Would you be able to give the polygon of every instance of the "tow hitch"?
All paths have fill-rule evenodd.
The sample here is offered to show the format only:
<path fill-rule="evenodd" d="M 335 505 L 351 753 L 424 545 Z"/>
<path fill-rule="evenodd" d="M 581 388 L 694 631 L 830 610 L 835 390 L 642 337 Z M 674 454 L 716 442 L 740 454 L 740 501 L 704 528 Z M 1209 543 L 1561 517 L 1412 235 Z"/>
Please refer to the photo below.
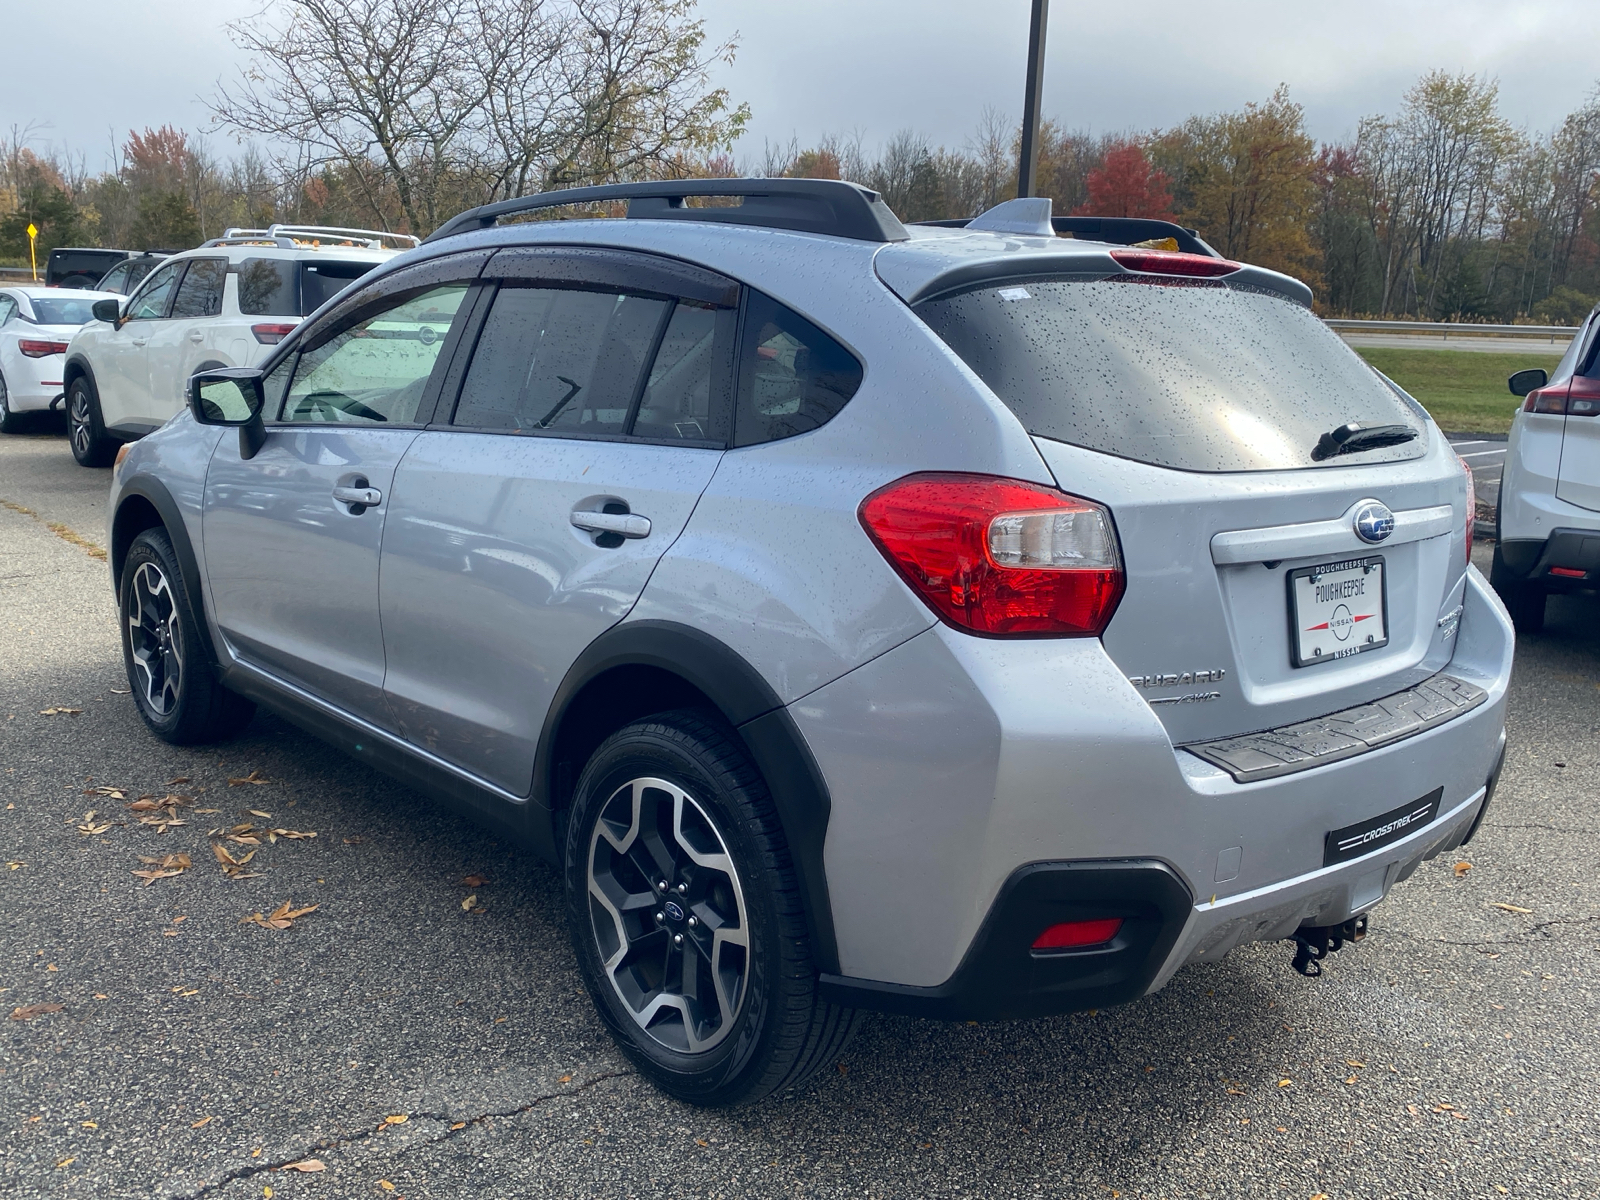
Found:
<path fill-rule="evenodd" d="M 1291 965 L 1298 972 L 1310 978 L 1322 975 L 1321 961 L 1328 953 L 1340 951 L 1347 942 L 1358 942 L 1366 936 L 1368 928 L 1368 916 L 1362 915 L 1338 925 L 1317 927 L 1303 927 L 1295 931 L 1296 953 Z"/>

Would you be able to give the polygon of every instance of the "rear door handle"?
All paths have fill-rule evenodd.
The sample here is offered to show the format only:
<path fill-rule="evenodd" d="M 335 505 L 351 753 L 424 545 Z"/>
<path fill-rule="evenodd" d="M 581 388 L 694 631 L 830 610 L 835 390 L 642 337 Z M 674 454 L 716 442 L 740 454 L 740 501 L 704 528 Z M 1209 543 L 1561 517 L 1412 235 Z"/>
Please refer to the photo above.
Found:
<path fill-rule="evenodd" d="M 136 347 L 143 347 L 147 344 L 147 339 L 139 338 L 131 339 L 131 344 Z"/>
<path fill-rule="evenodd" d="M 576 511 L 571 513 L 571 523 L 574 527 L 596 533 L 614 533 L 626 538 L 643 538 L 649 536 L 652 526 L 649 519 L 641 515 L 629 513 L 619 514 Z"/>
<path fill-rule="evenodd" d="M 353 506 L 370 507 L 380 505 L 382 498 L 381 491 L 370 486 L 366 487 L 336 486 L 331 493 L 336 502 Z"/>
<path fill-rule="evenodd" d="M 188 336 L 190 341 L 196 345 L 203 343 L 204 339 L 204 334 L 200 331 L 196 330 L 190 332 Z"/>

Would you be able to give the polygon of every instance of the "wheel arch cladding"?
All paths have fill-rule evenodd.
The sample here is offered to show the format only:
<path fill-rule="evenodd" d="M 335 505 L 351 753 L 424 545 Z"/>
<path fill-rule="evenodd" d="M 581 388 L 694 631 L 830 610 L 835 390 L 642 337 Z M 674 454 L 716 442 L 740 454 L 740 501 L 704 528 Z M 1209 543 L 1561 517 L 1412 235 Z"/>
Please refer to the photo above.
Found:
<path fill-rule="evenodd" d="M 112 526 L 109 560 L 114 591 L 119 595 L 122 569 L 133 541 L 145 530 L 161 527 L 167 533 L 178 561 L 185 595 L 199 638 L 215 663 L 216 659 L 205 615 L 198 561 L 178 505 L 162 482 L 150 476 L 137 476 L 124 484 Z"/>
<path fill-rule="evenodd" d="M 81 376 L 87 379 L 91 388 L 95 388 L 95 377 L 92 369 L 83 357 L 70 357 L 65 365 L 63 377 L 63 390 L 70 389 L 72 383 Z"/>
<path fill-rule="evenodd" d="M 595 640 L 576 660 L 556 692 L 539 739 L 531 791 L 549 811 L 549 848 L 559 860 L 558 828 L 584 764 L 604 738 L 635 719 L 676 708 L 710 707 L 731 725 L 762 776 L 773 799 L 793 861 L 805 907 L 814 960 L 821 972 L 837 971 L 837 952 L 822 853 L 832 804 L 824 780 L 800 732 L 770 685 L 749 663 L 720 641 L 690 626 L 661 621 L 638 621 L 615 626 Z"/>

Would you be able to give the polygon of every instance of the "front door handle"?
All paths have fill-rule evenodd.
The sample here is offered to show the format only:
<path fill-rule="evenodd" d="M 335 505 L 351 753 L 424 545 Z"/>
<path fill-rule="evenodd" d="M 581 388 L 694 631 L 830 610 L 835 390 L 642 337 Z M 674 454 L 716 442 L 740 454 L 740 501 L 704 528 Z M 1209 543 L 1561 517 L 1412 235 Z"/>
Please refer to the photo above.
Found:
<path fill-rule="evenodd" d="M 355 506 L 363 509 L 379 505 L 382 499 L 381 490 L 371 487 L 336 486 L 332 492 L 333 499 L 339 503 Z"/>
<path fill-rule="evenodd" d="M 649 519 L 638 514 L 626 513 L 622 514 L 573 511 L 570 518 L 573 527 L 600 534 L 609 533 L 617 534 L 625 538 L 643 538 L 649 536 L 652 527 Z"/>
<path fill-rule="evenodd" d="M 196 345 L 203 343 L 204 339 L 204 334 L 200 331 L 196 330 L 190 332 L 188 336 L 190 341 Z"/>
<path fill-rule="evenodd" d="M 131 344 L 136 347 L 144 347 L 147 343 L 147 339 L 141 338 L 131 339 Z"/>

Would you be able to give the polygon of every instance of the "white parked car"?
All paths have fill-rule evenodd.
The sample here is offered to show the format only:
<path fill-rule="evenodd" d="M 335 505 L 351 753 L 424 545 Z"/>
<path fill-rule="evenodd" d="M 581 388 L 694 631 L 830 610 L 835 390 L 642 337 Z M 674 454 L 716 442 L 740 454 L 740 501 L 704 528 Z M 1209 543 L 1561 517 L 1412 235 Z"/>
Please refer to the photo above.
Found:
<path fill-rule="evenodd" d="M 0 433 L 15 433 L 26 427 L 35 413 L 51 410 L 64 397 L 64 364 L 69 342 L 81 326 L 92 320 L 92 305 L 97 299 L 116 298 L 109 293 L 31 286 L 0 288 Z"/>
<path fill-rule="evenodd" d="M 1551 375 L 1538 368 L 1518 372 L 1509 379 L 1510 390 L 1525 400 L 1513 419 L 1499 498 L 1496 542 L 1491 581 L 1506 603 L 1519 632 L 1538 633 L 1543 627 L 1547 596 L 1560 592 L 1593 592 L 1600 583 L 1600 310 L 1598 306 L 1588 317 Z"/>
<path fill-rule="evenodd" d="M 184 408 L 187 379 L 200 370 L 255 366 L 299 321 L 374 267 L 418 242 L 411 235 L 322 227 L 274 225 L 267 229 L 233 229 L 196 249 L 173 255 L 152 271 L 132 295 L 95 306 L 95 320 L 72 338 L 63 373 L 72 453 L 81 466 L 109 466 L 119 444 L 151 433 Z"/>

